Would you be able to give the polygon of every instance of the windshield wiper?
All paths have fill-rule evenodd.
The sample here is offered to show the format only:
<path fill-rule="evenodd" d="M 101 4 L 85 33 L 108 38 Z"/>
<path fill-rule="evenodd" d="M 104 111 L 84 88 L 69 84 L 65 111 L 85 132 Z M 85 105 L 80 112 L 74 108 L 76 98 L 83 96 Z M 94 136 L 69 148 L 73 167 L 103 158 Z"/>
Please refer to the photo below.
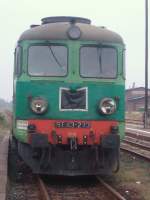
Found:
<path fill-rule="evenodd" d="M 55 61 L 60 68 L 62 68 L 63 67 L 59 61 L 58 60 L 56 56 L 55 55 L 55 54 L 52 49 L 51 46 L 48 46 L 49 49 Z"/>
<path fill-rule="evenodd" d="M 101 59 L 102 61 L 101 57 L 101 54 L 102 50 L 101 52 L 102 49 L 98 47 L 98 59 L 99 57 L 98 62 L 99 60 L 99 65 L 100 73 L 102 73 L 102 66 Z"/>

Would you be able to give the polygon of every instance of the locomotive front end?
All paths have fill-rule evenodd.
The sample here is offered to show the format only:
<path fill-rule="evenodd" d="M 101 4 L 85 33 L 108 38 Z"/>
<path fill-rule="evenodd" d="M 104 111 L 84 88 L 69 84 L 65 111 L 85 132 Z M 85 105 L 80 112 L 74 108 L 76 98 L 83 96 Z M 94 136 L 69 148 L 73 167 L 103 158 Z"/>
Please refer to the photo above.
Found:
<path fill-rule="evenodd" d="M 14 94 L 14 109 L 15 115 L 14 120 L 13 135 L 18 153 L 26 163 L 35 173 L 57 175 L 67 175 L 71 176 L 80 175 L 111 174 L 119 169 L 119 158 L 120 140 L 123 138 L 124 132 L 124 45 L 121 36 L 103 27 L 94 27 L 88 19 L 72 17 L 51 17 L 42 19 L 42 25 L 33 27 L 21 35 L 15 53 Z"/>

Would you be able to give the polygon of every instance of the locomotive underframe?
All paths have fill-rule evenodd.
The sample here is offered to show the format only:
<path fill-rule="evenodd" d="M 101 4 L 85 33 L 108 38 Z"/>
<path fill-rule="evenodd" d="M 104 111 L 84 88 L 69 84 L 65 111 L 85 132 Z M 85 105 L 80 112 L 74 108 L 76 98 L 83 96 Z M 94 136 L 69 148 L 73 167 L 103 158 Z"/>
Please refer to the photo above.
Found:
<path fill-rule="evenodd" d="M 117 171 L 119 167 L 119 158 L 120 138 L 118 134 L 110 134 L 103 138 L 100 145 L 78 145 L 71 149 L 71 143 L 67 145 L 54 145 L 47 143 L 45 139 L 43 139 L 43 143 L 41 143 L 41 137 L 35 137 L 31 144 L 27 144 L 20 142 L 17 143 L 18 152 L 21 157 L 25 162 L 32 170 L 35 173 L 39 174 L 60 175 L 66 175 L 70 176 L 81 175 L 106 174 L 110 174 L 114 171 Z"/>

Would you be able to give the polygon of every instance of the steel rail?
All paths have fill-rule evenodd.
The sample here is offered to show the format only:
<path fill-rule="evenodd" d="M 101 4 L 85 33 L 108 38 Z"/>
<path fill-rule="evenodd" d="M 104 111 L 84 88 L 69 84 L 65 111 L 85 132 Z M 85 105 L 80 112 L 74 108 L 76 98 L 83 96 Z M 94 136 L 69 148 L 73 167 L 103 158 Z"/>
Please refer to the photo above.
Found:
<path fill-rule="evenodd" d="M 128 124 L 133 124 L 140 125 L 144 125 L 144 122 L 141 120 L 133 120 L 127 119 L 124 121 Z"/>
<path fill-rule="evenodd" d="M 131 132 L 127 130 L 125 132 L 126 136 L 130 136 L 130 137 L 139 139 L 147 141 L 150 141 L 150 136 L 146 135 L 145 135 L 144 131 L 142 135 L 142 132 Z"/>
<path fill-rule="evenodd" d="M 138 133 L 140 133 L 143 134 L 141 133 L 146 134 L 150 134 L 150 131 L 140 129 L 132 128 L 127 127 L 126 130 L 126 131 L 130 130 L 131 131 L 136 131 Z M 133 133 L 135 132 L 133 132 L 131 132 Z"/>
<path fill-rule="evenodd" d="M 143 158 L 148 161 L 150 161 L 150 157 L 139 152 L 135 151 L 131 149 L 129 149 L 126 147 L 121 146 L 120 149 L 127 152 L 137 156 Z"/>
<path fill-rule="evenodd" d="M 102 185 L 114 195 L 117 199 L 118 200 L 126 200 L 126 198 L 124 197 L 117 191 L 113 188 L 107 183 L 98 176 L 96 176 L 96 177 Z"/>
<path fill-rule="evenodd" d="M 139 142 L 137 142 L 131 141 L 125 138 L 124 140 L 123 138 L 123 142 L 129 144 L 134 145 L 132 146 L 138 147 L 142 149 L 144 149 L 150 151 L 150 145 L 148 146 L 143 144 Z"/>
<path fill-rule="evenodd" d="M 40 192 L 40 199 L 43 200 L 51 200 L 47 190 L 46 189 L 45 185 L 43 181 L 40 177 L 37 177 L 37 180 Z"/>

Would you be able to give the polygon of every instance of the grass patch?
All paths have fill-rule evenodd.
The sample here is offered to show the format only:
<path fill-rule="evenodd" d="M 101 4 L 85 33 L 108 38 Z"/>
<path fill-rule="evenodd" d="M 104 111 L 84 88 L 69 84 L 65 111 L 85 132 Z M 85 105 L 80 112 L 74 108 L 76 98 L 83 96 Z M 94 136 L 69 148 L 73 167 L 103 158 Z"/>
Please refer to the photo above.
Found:
<path fill-rule="evenodd" d="M 6 134 L 6 131 L 7 133 L 9 129 L 10 131 L 11 126 L 11 122 L 12 121 L 8 120 L 6 113 L 2 112 L 0 112 L 0 135 L 2 136 Z"/>
<path fill-rule="evenodd" d="M 132 197 L 128 199 L 150 200 L 150 189 L 149 191 L 150 185 L 150 163 L 134 156 L 126 153 L 121 153 L 121 165 L 120 170 L 117 174 L 112 177 L 113 181 L 113 185 L 115 185 L 118 189 L 122 191 L 126 197 L 130 195 L 132 196 Z"/>

